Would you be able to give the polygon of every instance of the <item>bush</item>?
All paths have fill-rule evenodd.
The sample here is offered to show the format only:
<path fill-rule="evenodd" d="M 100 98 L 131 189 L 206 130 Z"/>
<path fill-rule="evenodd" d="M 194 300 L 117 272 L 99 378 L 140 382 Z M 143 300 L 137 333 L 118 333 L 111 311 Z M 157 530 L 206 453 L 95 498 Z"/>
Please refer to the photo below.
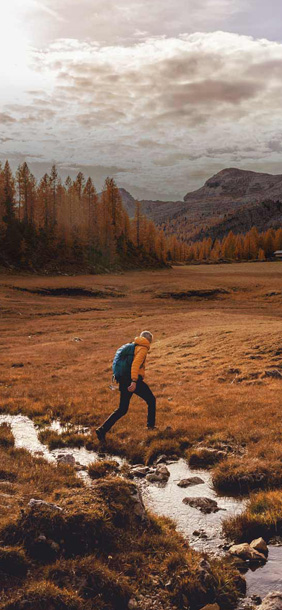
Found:
<path fill-rule="evenodd" d="M 119 470 L 119 463 L 113 460 L 100 460 L 102 461 L 97 461 L 89 465 L 88 470 L 89 475 L 92 479 L 96 479 L 105 477 L 109 475 L 110 474 L 116 474 Z"/>

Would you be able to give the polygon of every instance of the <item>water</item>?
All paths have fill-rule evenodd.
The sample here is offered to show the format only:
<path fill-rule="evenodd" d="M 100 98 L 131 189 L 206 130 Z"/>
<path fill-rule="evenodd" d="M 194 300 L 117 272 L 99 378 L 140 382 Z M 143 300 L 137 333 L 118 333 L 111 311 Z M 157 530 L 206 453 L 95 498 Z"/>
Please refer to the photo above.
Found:
<path fill-rule="evenodd" d="M 178 529 L 196 550 L 219 554 L 223 553 L 222 547 L 225 541 L 222 535 L 222 520 L 227 517 L 236 515 L 243 511 L 247 501 L 230 497 L 218 496 L 212 486 L 211 474 L 207 471 L 191 469 L 184 460 L 179 461 L 169 465 L 170 477 L 166 485 L 141 483 L 145 505 L 157 514 L 167 516 L 174 520 Z M 56 463 L 58 455 L 67 454 L 73 455 L 78 466 L 78 475 L 83 478 L 86 483 L 92 483 L 84 469 L 91 463 L 100 459 L 98 453 L 84 448 L 68 448 L 51 450 L 38 439 L 38 430 L 31 419 L 22 415 L 6 415 L 0 415 L 0 424 L 5 423 L 9 424 L 15 439 L 15 447 L 24 448 L 35 456 L 42 457 L 52 463 Z M 255 570 L 249 569 L 245 576 L 247 583 L 247 595 L 257 594 L 263 597 L 270 591 L 282 590 L 282 546 L 269 545 L 269 555 L 267 563 Z M 216 513 L 205 515 L 198 510 L 182 503 L 184 497 L 201 497 L 210 498 L 217 501 L 219 508 L 223 509 Z M 180 480 L 193 476 L 199 476 L 205 483 L 181 489 L 177 484 Z M 69 425 L 63 427 L 57 419 L 51 424 L 50 428 L 60 433 L 70 429 Z M 119 464 L 124 463 L 120 457 L 114 457 Z M 201 535 L 193 535 L 196 530 Z M 80 428 L 80 432 L 89 430 Z M 206 537 L 202 537 L 203 532 Z"/>
<path fill-rule="evenodd" d="M 83 468 L 100 459 L 98 452 L 86 450 L 85 447 L 77 448 L 59 448 L 51 450 L 38 439 L 38 430 L 31 419 L 26 416 L 20 415 L 12 416 L 14 415 L 0 415 L 0 424 L 5 423 L 9 424 L 13 433 L 16 447 L 25 449 L 34 455 L 45 459 L 50 462 L 55 463 L 57 462 L 58 455 L 72 455 L 78 467 L 82 467 L 81 471 L 78 470 L 78 475 L 87 480 L 87 475 Z M 70 429 L 69 425 L 63 426 L 56 420 L 49 428 L 60 433 Z M 120 464 L 124 463 L 122 459 L 117 456 L 116 460 Z M 79 428 L 79 431 L 75 428 L 71 428 L 73 430 L 81 432 L 86 429 Z"/>
<path fill-rule="evenodd" d="M 170 476 L 168 483 L 164 486 L 152 484 L 144 486 L 144 499 L 147 505 L 153 512 L 167 516 L 174 520 L 178 529 L 190 542 L 195 549 L 202 551 L 211 551 L 220 553 L 220 548 L 224 542 L 222 534 L 222 520 L 227 517 L 236 515 L 241 513 L 245 506 L 245 501 L 231 497 L 219 497 L 216 493 L 212 486 L 211 476 L 210 472 L 201 470 L 192 470 L 184 460 L 181 458 L 178 462 L 168 465 Z M 217 501 L 218 507 L 222 509 L 218 512 L 206 515 L 202 513 L 197 509 L 184 504 L 182 501 L 186 497 L 192 498 L 199 497 L 206 497 Z M 193 476 L 199 476 L 205 483 L 185 488 L 178 487 L 177 483 L 182 479 L 188 478 Z M 196 531 L 203 530 L 208 538 L 192 535 Z"/>
<path fill-rule="evenodd" d="M 222 533 L 222 519 L 240 514 L 245 508 L 246 500 L 217 495 L 212 485 L 211 475 L 209 471 L 191 469 L 184 460 L 180 459 L 179 461 L 167 466 L 170 472 L 170 477 L 166 485 L 143 483 L 143 494 L 146 505 L 155 513 L 169 517 L 175 521 L 177 528 L 189 541 L 191 546 L 197 550 L 211 553 L 216 556 L 224 553 L 222 547 L 225 542 Z M 249 569 L 245 575 L 248 597 L 254 594 L 264 597 L 271 591 L 282 590 L 282 546 L 269 545 L 269 551 L 268 560 L 265 565 L 255 568 Z M 216 513 L 205 515 L 198 510 L 182 503 L 184 497 L 200 497 L 200 495 L 217 501 L 218 507 L 225 510 Z M 183 489 L 176 485 L 179 481 L 193 476 L 199 476 L 205 483 Z M 193 535 L 193 532 L 202 530 L 208 538 Z"/>
<path fill-rule="evenodd" d="M 257 594 L 264 598 L 270 591 L 282 591 L 282 546 L 269 545 L 269 554 L 267 563 L 263 566 L 253 570 L 249 570 L 245 576 L 247 583 L 247 595 Z"/>

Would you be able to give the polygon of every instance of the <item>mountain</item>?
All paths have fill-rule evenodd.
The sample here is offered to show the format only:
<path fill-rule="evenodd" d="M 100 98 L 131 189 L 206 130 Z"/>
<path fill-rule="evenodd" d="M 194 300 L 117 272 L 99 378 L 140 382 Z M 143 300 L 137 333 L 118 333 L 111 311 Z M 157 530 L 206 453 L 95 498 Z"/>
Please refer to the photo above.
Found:
<path fill-rule="evenodd" d="M 235 234 L 248 232 L 255 225 L 260 233 L 270 228 L 276 229 L 282 227 L 282 197 L 276 201 L 269 200 L 260 202 L 256 204 L 250 204 L 244 205 L 235 210 L 224 215 L 224 219 L 210 224 L 198 229 L 193 235 L 193 241 L 200 240 L 200 241 L 206 237 L 210 237 L 213 239 L 221 239 L 231 231 Z"/>
<path fill-rule="evenodd" d="M 282 205 L 278 202 L 282 202 L 282 175 L 274 175 L 243 170 L 236 168 L 226 168 L 207 180 L 203 187 L 195 191 L 186 194 L 183 201 L 159 201 L 141 200 L 142 213 L 153 220 L 157 225 L 164 225 L 167 232 L 188 240 L 202 239 L 206 236 L 221 238 L 232 229 L 234 233 L 246 232 L 255 225 L 262 231 L 270 227 L 276 228 L 282 225 Z M 136 201 L 129 192 L 121 188 L 120 191 L 124 205 L 131 217 L 134 215 Z"/>
<path fill-rule="evenodd" d="M 202 202 L 207 200 L 212 203 L 220 201 L 228 206 L 233 205 L 260 201 L 266 198 L 276 200 L 282 195 L 282 175 L 274 175 L 243 170 L 235 168 L 229 168 L 221 171 L 211 178 L 207 180 L 204 186 L 197 190 L 184 196 L 184 201 L 189 204 L 189 202 L 197 203 Z"/>
<path fill-rule="evenodd" d="M 167 219 L 172 217 L 176 214 L 182 211 L 184 205 L 184 201 L 165 201 L 155 200 L 157 201 L 149 200 L 140 200 L 141 205 L 142 213 L 159 224 Z M 123 204 L 128 213 L 130 217 L 133 217 L 135 213 L 136 201 L 133 197 L 127 190 L 123 188 L 118 188 L 122 198 Z"/>
<path fill-rule="evenodd" d="M 119 188 L 120 195 L 121 195 L 124 207 L 129 215 L 130 219 L 131 218 L 133 217 L 135 213 L 136 201 L 132 195 L 125 189 L 123 188 Z"/>

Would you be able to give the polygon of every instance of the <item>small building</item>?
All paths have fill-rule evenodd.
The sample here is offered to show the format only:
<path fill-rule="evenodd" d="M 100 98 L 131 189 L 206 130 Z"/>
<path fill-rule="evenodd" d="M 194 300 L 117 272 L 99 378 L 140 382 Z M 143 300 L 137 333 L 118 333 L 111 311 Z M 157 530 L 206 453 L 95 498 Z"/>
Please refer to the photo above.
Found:
<path fill-rule="evenodd" d="M 274 255 L 276 259 L 282 260 L 282 250 L 278 250 L 274 252 Z"/>

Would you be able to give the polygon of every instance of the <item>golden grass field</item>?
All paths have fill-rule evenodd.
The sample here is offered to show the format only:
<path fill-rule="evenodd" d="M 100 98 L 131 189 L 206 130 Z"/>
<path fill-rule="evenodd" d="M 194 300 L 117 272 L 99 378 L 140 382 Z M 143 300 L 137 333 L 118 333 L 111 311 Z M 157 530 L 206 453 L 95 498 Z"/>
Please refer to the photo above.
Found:
<path fill-rule="evenodd" d="M 206 436 L 248 444 L 248 455 L 267 460 L 281 459 L 281 398 L 282 380 L 264 376 L 267 371 L 282 371 L 282 263 L 275 263 L 205 266 L 182 266 L 167 270 L 151 272 L 132 272 L 120 275 L 64 277 L 0 276 L 1 302 L 1 411 L 20 412 L 45 418 L 56 417 L 94 426 L 101 423 L 117 404 L 119 394 L 110 390 L 112 359 L 118 346 L 133 339 L 143 329 L 151 329 L 155 338 L 148 360 L 146 380 L 157 396 L 157 424 L 161 431 L 169 426 L 194 442 Z M 130 453 L 131 441 L 137 448 L 146 438 L 146 407 L 139 398 L 133 397 L 128 415 L 118 423 L 108 438 L 123 443 Z M 63 296 L 43 296 L 17 289 L 33 290 L 68 287 L 98 290 L 125 295 L 102 298 Z M 227 289 L 227 294 L 206 298 L 190 297 L 186 299 L 155 298 L 159 292 L 211 289 Z M 14 368 L 15 364 L 23 364 L 23 368 Z"/>
<path fill-rule="evenodd" d="M 108 451 L 126 456 L 132 462 L 150 462 L 161 453 L 191 456 L 197 454 L 199 447 L 229 447 L 228 458 L 213 467 L 213 480 L 217 489 L 244 493 L 263 488 L 251 497 L 249 507 L 242 516 L 227 522 L 225 531 L 235 539 L 245 539 L 249 526 L 253 534 L 272 532 L 282 520 L 282 433 L 281 418 L 282 356 L 281 338 L 282 324 L 282 263 L 273 263 L 206 266 L 178 266 L 168 270 L 94 276 L 66 277 L 42 277 L 26 275 L 4 275 L 0 277 L 1 309 L 0 413 L 27 414 L 42 425 L 54 418 L 90 426 L 90 433 L 85 436 L 86 446 L 96 449 L 98 444 L 94 430 L 117 405 L 119 393 L 110 391 L 112 359 L 117 348 L 148 328 L 154 335 L 154 342 L 148 358 L 146 379 L 157 397 L 157 431 L 146 431 L 146 405 L 134 396 L 128 413 L 107 436 Z M 190 599 L 193 608 L 200 607 L 202 600 L 216 600 L 222 610 L 235 604 L 238 591 L 234 569 L 216 561 L 212 563 L 213 597 L 208 597 L 200 582 L 199 555 L 189 549 L 166 519 L 153 520 L 145 527 L 131 521 L 128 489 L 121 479 L 98 479 L 89 498 L 71 467 L 60 465 L 56 467 L 13 447 L 13 438 L 7 425 L 0 428 L 1 466 L 0 471 L 0 538 L 13 547 L 0 547 L 0 573 L 8 558 L 17 577 L 9 575 L 4 584 L 5 592 L 1 609 L 22 610 L 21 599 L 30 599 L 30 608 L 94 608 L 118 608 L 102 596 L 110 590 L 114 599 L 117 593 L 112 584 L 122 578 L 117 598 L 125 600 L 131 595 L 128 585 L 152 592 L 173 573 L 177 575 L 171 591 L 161 593 L 168 607 L 184 608 Z M 57 587 L 58 567 L 53 558 L 52 569 L 40 567 L 31 554 L 30 542 L 44 527 L 54 532 L 54 523 L 40 514 L 21 517 L 20 513 L 32 496 L 70 505 L 60 528 L 67 533 L 73 522 L 78 523 L 78 536 L 84 536 L 86 521 L 91 529 L 99 523 L 108 538 L 109 549 L 101 547 L 85 551 L 82 560 L 75 559 L 77 550 L 65 558 L 65 574 Z M 75 584 L 67 580 L 68 570 L 83 570 L 92 575 L 94 561 L 102 597 L 85 603 L 83 587 L 74 591 Z M 126 529 L 116 523 L 123 513 L 124 501 L 129 512 Z M 54 446 L 59 436 L 42 431 L 43 440 Z M 66 443 L 83 443 L 81 435 L 67 434 Z M 64 289 L 79 289 L 79 296 L 66 296 Z M 203 296 L 201 290 L 222 291 L 215 295 Z M 18 579 L 28 571 L 30 575 L 20 587 Z M 96 296 L 86 296 L 85 291 L 96 291 Z"/>

